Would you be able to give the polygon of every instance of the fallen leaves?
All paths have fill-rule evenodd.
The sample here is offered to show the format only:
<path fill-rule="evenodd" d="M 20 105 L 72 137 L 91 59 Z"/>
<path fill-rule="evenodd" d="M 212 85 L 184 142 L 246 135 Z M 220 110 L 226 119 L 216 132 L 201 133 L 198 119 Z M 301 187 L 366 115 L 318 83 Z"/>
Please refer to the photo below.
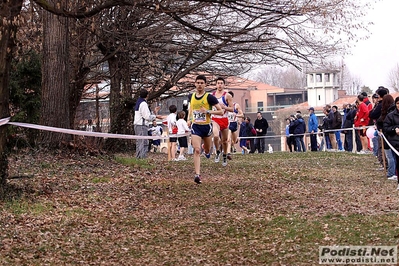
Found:
<path fill-rule="evenodd" d="M 369 169 L 375 158 L 341 153 L 276 153 L 270 154 L 236 155 L 226 168 L 202 157 L 201 167 L 204 182 L 199 186 L 193 182 L 193 159 L 183 162 L 168 162 L 164 154 L 152 154 L 148 162 L 152 167 L 127 165 L 117 162 L 113 156 L 89 157 L 43 154 L 32 155 L 26 154 L 16 155 L 10 161 L 10 175 L 32 175 L 35 177 L 9 180 L 10 191 L 8 200 L 1 203 L 0 222 L 0 264 L 20 265 L 25 264 L 50 264 L 163 265 L 219 265 L 273 265 L 317 264 L 317 246 L 331 244 L 396 244 L 398 240 L 397 214 L 399 207 L 395 183 Z M 355 171 L 352 162 L 357 161 Z"/>

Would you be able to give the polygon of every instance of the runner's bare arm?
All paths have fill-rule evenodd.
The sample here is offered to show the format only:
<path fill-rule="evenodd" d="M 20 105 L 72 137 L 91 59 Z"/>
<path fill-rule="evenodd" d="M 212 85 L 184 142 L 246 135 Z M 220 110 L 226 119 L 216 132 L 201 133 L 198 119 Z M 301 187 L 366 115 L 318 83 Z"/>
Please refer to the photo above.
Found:
<path fill-rule="evenodd" d="M 228 105 L 229 106 L 221 106 L 223 109 L 229 112 L 233 112 L 234 111 L 233 100 L 233 99 L 231 95 L 232 94 L 226 93 L 225 96 L 226 101 Z"/>
<path fill-rule="evenodd" d="M 236 104 L 236 109 L 238 112 L 236 116 L 236 117 L 240 118 L 244 118 L 245 117 L 242 110 L 241 106 L 237 103 Z"/>

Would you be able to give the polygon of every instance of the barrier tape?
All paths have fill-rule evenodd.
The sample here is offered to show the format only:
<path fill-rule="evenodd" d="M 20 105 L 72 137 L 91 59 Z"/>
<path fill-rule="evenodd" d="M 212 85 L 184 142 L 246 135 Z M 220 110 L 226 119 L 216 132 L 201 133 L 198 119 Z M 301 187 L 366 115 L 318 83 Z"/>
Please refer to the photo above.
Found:
<path fill-rule="evenodd" d="M 399 156 L 399 152 L 394 148 L 386 138 L 382 132 L 379 132 L 379 135 L 383 137 L 386 142 L 393 152 L 394 151 L 397 155 L 398 156 Z"/>
<path fill-rule="evenodd" d="M 7 124 L 22 127 L 48 131 L 67 134 L 85 136 L 108 138 L 131 139 L 166 139 L 178 137 L 190 136 L 190 133 L 182 134 L 170 134 L 167 136 L 146 136 L 130 135 L 109 133 L 95 132 L 86 131 L 69 129 L 52 127 L 26 123 L 14 122 L 9 122 L 10 117 L 6 118 L 0 119 L 0 127 Z M 372 127 L 373 126 L 366 126 L 364 127 L 350 128 L 346 128 L 330 130 L 320 131 L 312 133 L 297 134 L 281 135 L 258 136 L 238 137 L 241 139 L 249 139 L 266 138 L 270 138 L 298 136 L 304 136 L 318 134 L 328 133 L 338 131 L 348 130 L 361 129 Z"/>
<path fill-rule="evenodd" d="M 111 133 L 93 132 L 78 130 L 59 128 L 39 125 L 26 123 L 14 122 L 9 122 L 10 118 L 0 119 L 0 127 L 7 124 L 27 128 L 42 130 L 60 133 L 75 135 L 86 136 L 106 138 L 132 139 L 168 139 L 171 137 L 180 137 L 189 136 L 189 134 L 171 134 L 168 136 L 141 136 L 135 135 L 115 134 Z"/>

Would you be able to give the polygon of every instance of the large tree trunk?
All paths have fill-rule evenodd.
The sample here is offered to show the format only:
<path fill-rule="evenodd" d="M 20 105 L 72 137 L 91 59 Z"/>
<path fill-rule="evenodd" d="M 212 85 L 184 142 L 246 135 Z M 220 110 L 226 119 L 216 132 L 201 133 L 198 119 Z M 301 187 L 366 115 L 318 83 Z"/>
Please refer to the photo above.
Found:
<path fill-rule="evenodd" d="M 10 117 L 9 106 L 9 74 L 11 65 L 12 55 L 15 45 L 15 35 L 17 30 L 17 26 L 14 23 L 18 22 L 17 16 L 20 14 L 23 0 L 11 0 L 9 1 L 1 1 L 0 4 L 0 74 L 0 118 Z M 8 153 L 6 145 L 7 143 L 7 126 L 0 126 L 0 197 L 3 197 L 7 176 L 8 178 Z"/>
<path fill-rule="evenodd" d="M 87 76 L 90 72 L 90 68 L 85 66 L 85 63 L 87 51 L 87 46 L 88 34 L 87 30 L 88 24 L 86 20 L 82 19 L 77 23 L 70 23 L 71 39 L 70 53 L 71 63 L 71 73 L 70 95 L 69 114 L 70 123 L 70 127 L 73 128 L 75 120 L 76 112 L 83 95 Z M 95 114 L 91 114 L 93 120 Z"/>
<path fill-rule="evenodd" d="M 54 15 L 48 12 L 43 12 L 43 44 L 42 85 L 42 106 L 41 111 L 40 124 L 62 128 L 70 128 L 69 98 L 69 46 L 68 19 Z M 53 148 L 59 147 L 62 141 L 68 140 L 70 136 L 65 134 L 55 133 L 44 130 L 41 134 L 41 144 L 48 147 Z M 64 5 L 61 0 L 60 6 Z"/>
<path fill-rule="evenodd" d="M 128 55 L 119 55 L 108 60 L 111 77 L 110 104 L 109 103 L 110 113 L 110 130 L 112 133 L 123 134 L 133 134 L 132 109 L 127 107 L 125 104 L 125 99 L 131 99 L 131 94 L 130 73 L 129 68 Z M 107 139 L 105 148 L 114 151 L 133 151 L 133 142 L 130 140 Z"/>

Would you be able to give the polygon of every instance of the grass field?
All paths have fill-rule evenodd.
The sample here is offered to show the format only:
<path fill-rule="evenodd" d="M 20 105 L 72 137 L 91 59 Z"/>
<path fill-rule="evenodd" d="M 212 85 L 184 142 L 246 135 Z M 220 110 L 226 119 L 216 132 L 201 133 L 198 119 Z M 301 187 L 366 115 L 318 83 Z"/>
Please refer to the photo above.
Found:
<path fill-rule="evenodd" d="M 10 176 L 22 177 L 9 180 L 9 195 L 0 205 L 0 265 L 7 265 L 318 265 L 318 247 L 324 245 L 372 245 L 397 246 L 399 239 L 399 200 L 396 182 L 386 180 L 384 172 L 377 170 L 376 158 L 371 155 L 361 155 L 345 153 L 288 153 L 276 152 L 272 154 L 235 155 L 226 168 L 202 157 L 203 184 L 197 186 L 193 181 L 193 162 L 191 157 L 185 162 L 168 162 L 163 154 L 151 154 L 148 160 L 137 160 L 126 155 L 95 157 L 82 157 L 62 154 L 10 155 Z"/>

